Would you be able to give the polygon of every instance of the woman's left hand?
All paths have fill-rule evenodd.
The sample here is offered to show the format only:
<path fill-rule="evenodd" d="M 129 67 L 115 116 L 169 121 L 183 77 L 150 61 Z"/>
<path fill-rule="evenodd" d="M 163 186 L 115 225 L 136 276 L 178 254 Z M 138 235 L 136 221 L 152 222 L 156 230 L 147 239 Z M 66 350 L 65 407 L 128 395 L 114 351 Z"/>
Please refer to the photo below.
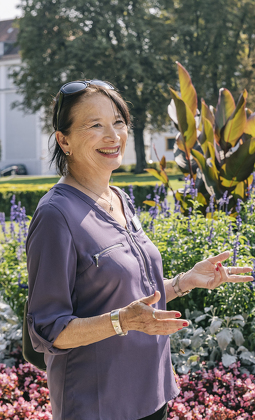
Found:
<path fill-rule="evenodd" d="M 210 257 L 205 260 L 198 263 L 188 272 L 180 280 L 180 286 L 182 281 L 188 286 L 184 289 L 203 288 L 210 289 L 214 289 L 220 285 L 225 282 L 232 282 L 236 283 L 241 282 L 248 282 L 254 280 L 252 276 L 244 276 L 238 274 L 251 272 L 253 268 L 248 266 L 240 267 L 223 267 L 222 262 L 229 258 L 230 252 L 226 251 L 213 257 Z"/>

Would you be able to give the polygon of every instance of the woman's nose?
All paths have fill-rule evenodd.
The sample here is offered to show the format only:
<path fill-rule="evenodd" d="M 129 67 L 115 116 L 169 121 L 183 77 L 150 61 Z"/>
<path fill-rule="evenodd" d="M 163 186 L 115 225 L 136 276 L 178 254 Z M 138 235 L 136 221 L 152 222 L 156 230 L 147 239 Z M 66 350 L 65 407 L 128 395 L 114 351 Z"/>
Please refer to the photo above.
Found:
<path fill-rule="evenodd" d="M 108 126 L 106 129 L 105 136 L 106 137 L 109 139 L 113 140 L 115 141 L 120 139 L 120 137 L 116 129 L 112 126 Z"/>

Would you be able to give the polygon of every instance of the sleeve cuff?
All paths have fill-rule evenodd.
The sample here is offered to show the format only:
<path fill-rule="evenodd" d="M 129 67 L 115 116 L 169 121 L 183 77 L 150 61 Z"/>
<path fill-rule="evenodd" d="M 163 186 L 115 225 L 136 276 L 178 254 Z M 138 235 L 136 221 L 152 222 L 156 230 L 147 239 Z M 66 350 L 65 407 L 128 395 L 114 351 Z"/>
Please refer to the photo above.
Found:
<path fill-rule="evenodd" d="M 35 323 L 34 319 L 32 315 L 28 314 L 27 316 L 28 328 L 29 333 L 34 350 L 38 352 L 52 355 L 63 354 L 69 353 L 73 348 L 63 349 L 59 349 L 53 346 L 53 344 L 59 334 L 65 329 L 69 322 L 78 317 L 75 316 L 66 316 L 60 320 L 58 320 L 62 322 L 56 322 L 54 326 L 54 334 L 51 333 L 51 339 L 47 340 L 37 333 L 35 327 Z"/>

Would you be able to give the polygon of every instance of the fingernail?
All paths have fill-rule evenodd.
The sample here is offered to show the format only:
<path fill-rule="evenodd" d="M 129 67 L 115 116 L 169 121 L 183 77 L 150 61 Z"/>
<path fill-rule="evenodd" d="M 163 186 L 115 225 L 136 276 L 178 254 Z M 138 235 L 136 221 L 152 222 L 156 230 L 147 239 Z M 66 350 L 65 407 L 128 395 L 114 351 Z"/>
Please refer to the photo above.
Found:
<path fill-rule="evenodd" d="M 219 271 L 219 269 L 220 268 L 216 267 L 216 271 Z"/>
<path fill-rule="evenodd" d="M 182 328 L 177 329 L 180 330 L 182 330 Z"/>
<path fill-rule="evenodd" d="M 175 316 L 177 318 L 178 318 L 182 315 L 177 313 L 176 313 Z"/>
<path fill-rule="evenodd" d="M 218 266 L 221 267 L 222 267 L 222 265 L 219 261 Z"/>
<path fill-rule="evenodd" d="M 189 325 L 188 322 L 184 322 L 183 325 L 184 326 L 188 326 Z"/>

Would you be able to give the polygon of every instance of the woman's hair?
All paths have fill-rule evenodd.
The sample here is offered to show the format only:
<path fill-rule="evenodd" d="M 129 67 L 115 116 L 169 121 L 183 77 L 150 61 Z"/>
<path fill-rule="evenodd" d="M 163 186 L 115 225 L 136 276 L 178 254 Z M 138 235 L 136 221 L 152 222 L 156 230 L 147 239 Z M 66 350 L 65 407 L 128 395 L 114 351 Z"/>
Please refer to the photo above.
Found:
<path fill-rule="evenodd" d="M 84 97 L 88 97 L 99 93 L 105 95 L 113 102 L 123 118 L 128 127 L 130 124 L 130 116 L 127 104 L 118 92 L 112 89 L 108 89 L 103 86 L 90 84 L 85 90 L 69 95 L 65 95 L 62 104 L 58 119 L 59 119 L 57 128 L 57 124 L 58 103 L 60 91 L 56 96 L 53 106 L 53 125 L 54 131 L 51 135 L 49 141 L 56 131 L 61 131 L 65 135 L 69 135 L 71 126 L 72 126 L 74 119 L 74 113 L 72 112 L 74 107 L 81 102 Z M 67 171 L 67 158 L 57 141 L 55 135 L 54 143 L 51 148 L 54 148 L 50 162 L 50 166 L 55 162 L 57 173 L 60 175 L 66 175 Z"/>

